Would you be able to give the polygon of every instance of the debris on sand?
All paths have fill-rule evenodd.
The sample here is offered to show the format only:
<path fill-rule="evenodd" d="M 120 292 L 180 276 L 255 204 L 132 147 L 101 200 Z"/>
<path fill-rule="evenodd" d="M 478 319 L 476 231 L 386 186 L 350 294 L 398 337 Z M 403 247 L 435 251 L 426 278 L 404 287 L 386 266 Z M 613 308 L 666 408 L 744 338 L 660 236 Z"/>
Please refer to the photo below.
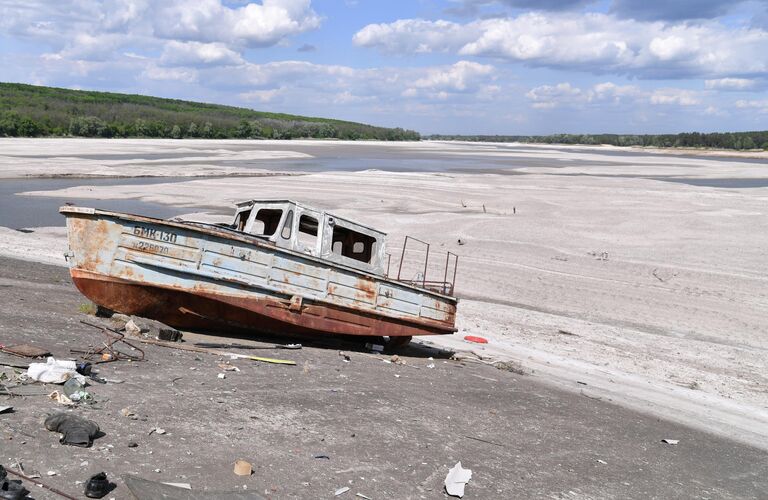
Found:
<path fill-rule="evenodd" d="M 662 439 L 661 442 L 670 445 L 677 445 L 679 442 L 680 441 L 676 439 L 672 439 L 664 438 L 666 439 Z"/>
<path fill-rule="evenodd" d="M 57 432 L 61 434 L 60 443 L 80 447 L 90 447 L 93 441 L 99 434 L 99 426 L 95 423 L 89 420 L 70 413 L 56 413 L 46 418 L 44 425 L 46 429 L 53 432 Z"/>
<path fill-rule="evenodd" d="M 77 373 L 76 361 L 58 360 L 50 356 L 45 363 L 31 363 L 28 368 L 27 372 L 27 376 L 33 380 L 44 383 L 50 383 L 63 384 L 73 377 L 81 383 L 85 383 L 85 377 Z"/>
<path fill-rule="evenodd" d="M 252 464 L 246 461 L 242 460 L 236 460 L 234 467 L 234 474 L 241 476 L 250 476 L 253 470 L 252 468 Z"/>
<path fill-rule="evenodd" d="M 488 340 L 483 337 L 470 335 L 468 335 L 464 337 L 465 341 L 473 343 L 487 344 Z"/>
<path fill-rule="evenodd" d="M 472 477 L 472 471 L 469 469 L 464 469 L 460 461 L 452 468 L 451 468 L 446 476 L 444 483 L 445 489 L 448 495 L 461 498 L 464 494 L 464 489 L 466 485 Z"/>
<path fill-rule="evenodd" d="M 112 486 L 107 478 L 106 473 L 100 471 L 100 473 L 93 475 L 86 483 L 84 491 L 85 496 L 89 498 L 103 498 L 112 488 Z"/>

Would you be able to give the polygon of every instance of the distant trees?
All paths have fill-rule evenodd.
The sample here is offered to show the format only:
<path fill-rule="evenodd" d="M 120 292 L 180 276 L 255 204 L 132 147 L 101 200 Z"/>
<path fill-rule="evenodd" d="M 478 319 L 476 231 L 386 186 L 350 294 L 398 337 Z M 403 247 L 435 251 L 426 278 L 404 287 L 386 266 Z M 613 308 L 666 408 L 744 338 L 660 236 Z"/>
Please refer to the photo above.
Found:
<path fill-rule="evenodd" d="M 338 120 L 254 111 L 249 109 L 145 96 L 74 90 L 7 83 L 0 83 L 0 136 L 48 136 L 182 138 L 186 137 L 215 138 L 290 139 L 301 138 L 372 139 L 395 141 L 420 140 L 420 135 L 416 132 L 399 128 L 392 129 Z"/>
<path fill-rule="evenodd" d="M 581 134 L 555 134 L 546 136 L 462 135 L 432 135 L 425 138 L 436 140 L 452 140 L 490 142 L 509 142 L 559 144 L 571 144 L 590 145 L 599 144 L 621 146 L 631 146 L 677 148 L 707 148 L 745 150 L 759 149 L 768 150 L 768 131 L 755 131 L 753 132 L 704 133 L 693 132 L 689 133 L 652 135 Z"/>

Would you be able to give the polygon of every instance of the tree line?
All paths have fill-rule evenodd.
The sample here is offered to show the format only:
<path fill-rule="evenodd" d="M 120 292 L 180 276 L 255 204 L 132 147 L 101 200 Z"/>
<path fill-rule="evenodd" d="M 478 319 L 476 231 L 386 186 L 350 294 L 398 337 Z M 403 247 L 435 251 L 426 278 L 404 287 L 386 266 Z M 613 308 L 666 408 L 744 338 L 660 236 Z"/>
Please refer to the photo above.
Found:
<path fill-rule="evenodd" d="M 356 140 L 416 141 L 421 138 L 417 132 L 400 128 L 387 128 L 340 120 L 256 111 L 244 108 L 138 95 L 75 90 L 10 83 L 0 83 L 0 136 L 23 137 L 71 136 L 113 138 L 141 137 L 156 138 L 199 138 L 222 139 L 228 138 L 279 139 L 314 138 Z"/>
<path fill-rule="evenodd" d="M 489 142 L 510 142 L 556 144 L 633 146 L 671 148 L 702 148 L 744 150 L 768 150 L 768 131 L 702 133 L 696 132 L 673 134 L 624 135 L 620 134 L 556 134 L 543 136 L 507 135 L 430 135 L 425 138 L 433 140 L 447 140 Z"/>

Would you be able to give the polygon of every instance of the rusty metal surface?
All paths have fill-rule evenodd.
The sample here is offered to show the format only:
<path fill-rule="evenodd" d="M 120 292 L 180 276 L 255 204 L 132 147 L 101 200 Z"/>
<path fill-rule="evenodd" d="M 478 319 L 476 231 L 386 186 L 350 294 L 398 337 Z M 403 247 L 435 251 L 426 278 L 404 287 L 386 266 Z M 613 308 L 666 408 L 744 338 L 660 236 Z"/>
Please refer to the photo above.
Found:
<path fill-rule="evenodd" d="M 89 213 L 63 211 L 67 217 L 71 255 L 70 263 L 73 280 L 82 293 L 98 304 L 120 312 L 151 317 L 180 328 L 220 329 L 224 325 L 274 332 L 404 336 L 454 333 L 456 298 L 355 270 L 330 262 L 267 245 L 243 236 L 209 228 L 99 211 Z"/>

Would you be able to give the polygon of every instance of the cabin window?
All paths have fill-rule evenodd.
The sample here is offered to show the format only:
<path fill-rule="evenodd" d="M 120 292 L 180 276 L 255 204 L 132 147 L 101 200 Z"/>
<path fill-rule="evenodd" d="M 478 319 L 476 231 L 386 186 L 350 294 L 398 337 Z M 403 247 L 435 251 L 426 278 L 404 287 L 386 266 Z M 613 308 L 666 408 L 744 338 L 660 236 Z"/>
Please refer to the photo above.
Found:
<path fill-rule="evenodd" d="M 292 231 L 293 219 L 293 210 L 289 210 L 281 232 L 281 237 L 284 239 L 290 239 Z"/>
<path fill-rule="evenodd" d="M 284 210 L 278 209 L 273 209 L 263 208 L 258 210 L 251 233 L 257 235 L 270 236 L 274 234 L 277 229 Z"/>
<path fill-rule="evenodd" d="M 247 210 L 238 213 L 235 222 L 235 228 L 239 231 L 244 231 L 246 223 L 251 214 L 251 210 Z"/>
<path fill-rule="evenodd" d="M 332 252 L 339 255 L 359 261 L 367 263 L 371 262 L 376 239 L 371 236 L 337 225 L 333 227 L 332 248 Z"/>
<path fill-rule="evenodd" d="M 315 249 L 317 240 L 318 230 L 318 222 L 316 218 L 306 215 L 300 215 L 297 239 L 300 244 L 311 249 Z"/>

